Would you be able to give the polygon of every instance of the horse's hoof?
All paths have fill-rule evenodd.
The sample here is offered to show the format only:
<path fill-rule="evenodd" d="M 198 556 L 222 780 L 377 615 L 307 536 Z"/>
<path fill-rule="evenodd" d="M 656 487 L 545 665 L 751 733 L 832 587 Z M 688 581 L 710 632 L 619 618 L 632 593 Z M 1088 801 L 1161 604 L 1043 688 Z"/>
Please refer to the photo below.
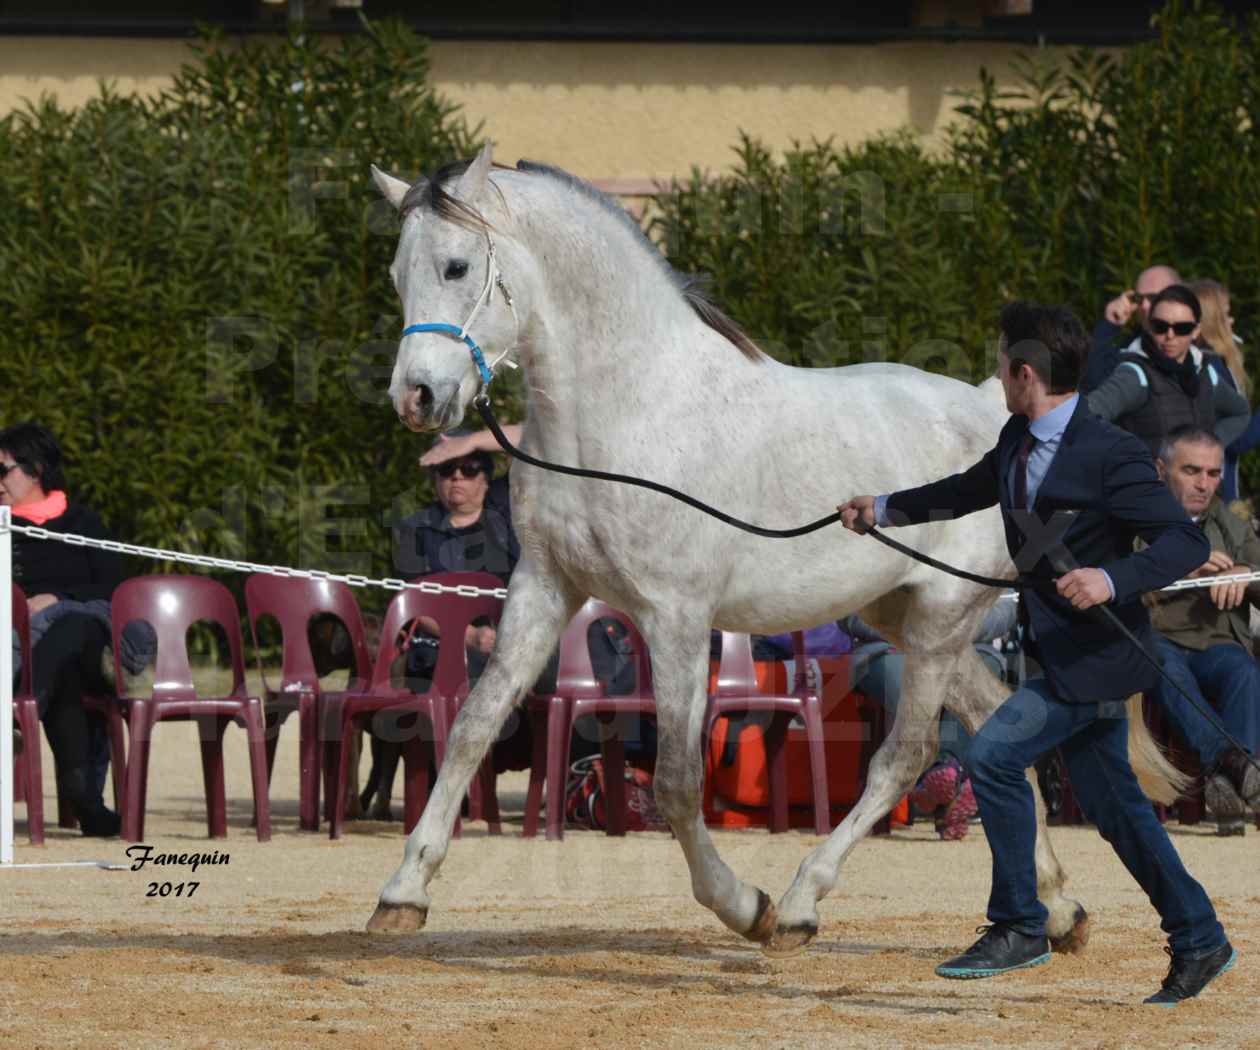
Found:
<path fill-rule="evenodd" d="M 774 904 L 765 892 L 758 890 L 758 913 L 752 925 L 743 935 L 749 940 L 762 945 L 766 944 L 773 935 L 777 922 L 777 910 Z"/>
<path fill-rule="evenodd" d="M 391 904 L 382 901 L 378 903 L 377 907 L 367 924 L 367 930 L 371 932 L 409 933 L 418 931 L 424 927 L 427 919 L 427 909 L 409 903 Z"/>
<path fill-rule="evenodd" d="M 762 953 L 768 957 L 779 959 L 792 957 L 802 953 L 817 935 L 819 927 L 815 924 L 800 924 L 792 926 L 778 926 L 769 940 L 762 945 Z"/>
<path fill-rule="evenodd" d="M 1074 923 L 1071 929 L 1061 938 L 1050 938 L 1051 947 L 1054 952 L 1064 954 L 1080 954 L 1084 952 L 1088 943 L 1091 925 L 1091 920 L 1085 909 L 1078 905 L 1074 917 Z"/>

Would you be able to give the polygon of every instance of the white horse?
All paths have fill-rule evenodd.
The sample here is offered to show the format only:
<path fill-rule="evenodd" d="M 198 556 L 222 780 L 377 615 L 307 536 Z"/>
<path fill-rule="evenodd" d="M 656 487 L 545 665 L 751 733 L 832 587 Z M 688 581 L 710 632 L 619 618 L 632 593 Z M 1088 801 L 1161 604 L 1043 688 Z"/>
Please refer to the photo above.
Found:
<path fill-rule="evenodd" d="M 512 511 L 522 548 L 489 664 L 456 720 L 433 794 L 367 927 L 372 930 L 417 930 L 427 918 L 429 883 L 442 863 L 465 790 L 505 719 L 540 673 L 567 622 L 589 595 L 628 612 L 644 634 L 653 659 L 659 743 L 654 790 L 689 864 L 694 896 L 729 927 L 776 955 L 798 951 L 818 933 L 817 902 L 834 888 L 847 853 L 912 785 L 936 752 L 938 719 L 943 703 L 974 732 L 1008 694 L 972 651 L 972 636 L 997 592 L 943 574 L 838 527 L 790 540 L 760 538 L 734 529 L 665 496 L 621 484 L 562 476 L 518 463 L 511 472 Z M 819 370 L 787 367 L 765 356 L 731 322 L 688 290 L 625 212 L 586 183 L 544 166 L 495 167 L 488 147 L 472 162 L 411 185 L 373 169 L 377 186 L 404 217 L 392 273 L 407 323 L 464 323 L 489 358 L 513 353 L 527 375 L 528 411 L 521 446 L 543 460 L 655 479 L 763 526 L 788 527 L 824 515 L 853 493 L 890 491 L 952 474 L 977 461 L 993 444 L 1006 416 L 996 379 L 978 387 L 892 363 Z M 701 818 L 703 754 L 710 625 L 738 632 L 778 632 L 812 625 L 857 611 L 906 653 L 902 702 L 891 733 L 873 758 L 862 797 L 841 824 L 806 858 L 777 908 L 765 893 L 741 881 L 720 858 Z M 390 390 L 399 417 L 412 430 L 445 429 L 460 421 L 481 383 L 468 349 L 450 334 L 425 331 L 402 338 Z M 996 510 L 956 521 L 904 529 L 901 538 L 941 559 L 990 576 L 1013 573 Z M 1063 874 L 1047 837 L 1038 802 L 1038 893 L 1049 911 L 1048 933 L 1060 951 L 1083 948 L 1089 924 L 1082 906 L 1062 894 Z"/>

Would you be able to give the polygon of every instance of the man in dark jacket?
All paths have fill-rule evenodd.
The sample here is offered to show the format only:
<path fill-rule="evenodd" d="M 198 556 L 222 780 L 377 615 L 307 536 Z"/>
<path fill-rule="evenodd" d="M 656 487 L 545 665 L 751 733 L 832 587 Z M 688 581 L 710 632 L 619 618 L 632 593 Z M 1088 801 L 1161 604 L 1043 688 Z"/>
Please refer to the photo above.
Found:
<path fill-rule="evenodd" d="M 1096 418 L 1080 400 L 1076 388 L 1089 345 L 1080 322 L 1065 308 L 1013 302 L 1002 311 L 998 373 L 1012 415 L 993 449 L 966 473 L 883 497 L 860 496 L 841 506 L 844 524 L 857 531 L 871 525 L 924 523 L 1001 505 L 1009 551 L 1018 568 L 1042 586 L 1025 590 L 1021 613 L 1033 653 L 1046 677 L 1028 680 L 980 727 L 967 761 L 994 861 L 987 931 L 968 951 L 936 968 L 941 977 L 988 977 L 1050 961 L 1045 909 L 1038 899 L 1035 862 L 1035 801 L 1024 773 L 1044 751 L 1060 747 L 1081 806 L 1155 905 L 1171 944 L 1172 964 L 1161 990 L 1145 1001 L 1171 1005 L 1197 994 L 1235 959 L 1205 891 L 1187 872 L 1137 781 L 1128 760 L 1125 697 L 1154 684 L 1158 672 L 1111 624 L 1086 611 L 1105 602 L 1151 653 L 1155 642 L 1141 597 L 1196 569 L 1209 555 L 1208 543 L 1159 480 L 1148 452 L 1136 438 Z M 1137 535 L 1150 545 L 1133 551 Z"/>
<path fill-rule="evenodd" d="M 1202 707 L 1214 706 L 1224 726 L 1254 754 L 1260 746 L 1260 668 L 1253 657 L 1247 611 L 1250 606 L 1260 607 L 1260 582 L 1235 582 L 1153 594 L 1152 620 L 1158 632 L 1162 669 Z M 1222 478 L 1224 452 L 1221 443 L 1210 431 L 1186 426 L 1168 435 L 1156 465 L 1170 491 L 1203 532 L 1211 547 L 1210 557 L 1190 576 L 1239 575 L 1260 568 L 1260 541 L 1248 523 L 1229 510 L 1216 495 Z M 1201 715 L 1183 694 L 1161 678 L 1154 692 L 1184 740 L 1196 751 L 1205 776 L 1205 796 L 1223 834 L 1245 834 L 1244 807 L 1260 807 L 1260 773 Z"/>

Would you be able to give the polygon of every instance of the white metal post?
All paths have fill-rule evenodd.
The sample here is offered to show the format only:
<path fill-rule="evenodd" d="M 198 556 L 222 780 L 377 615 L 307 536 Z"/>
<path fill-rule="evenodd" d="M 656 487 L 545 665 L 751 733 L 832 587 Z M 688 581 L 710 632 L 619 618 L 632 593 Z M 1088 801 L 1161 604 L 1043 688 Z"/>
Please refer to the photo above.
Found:
<path fill-rule="evenodd" d="M 15 791 L 13 741 L 13 672 L 12 649 L 13 626 L 12 609 L 11 507 L 0 505 L 0 864 L 8 865 L 14 862 L 14 803 Z"/>

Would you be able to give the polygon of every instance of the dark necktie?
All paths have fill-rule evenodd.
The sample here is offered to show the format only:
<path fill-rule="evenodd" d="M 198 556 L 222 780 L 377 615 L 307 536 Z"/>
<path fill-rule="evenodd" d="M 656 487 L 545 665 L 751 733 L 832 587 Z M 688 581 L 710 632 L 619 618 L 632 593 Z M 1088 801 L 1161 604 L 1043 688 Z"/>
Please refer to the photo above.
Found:
<path fill-rule="evenodd" d="M 1027 486 L 1027 470 L 1030 453 L 1036 443 L 1036 439 L 1029 430 L 1025 435 L 1018 451 L 1016 460 L 1013 493 L 1013 505 L 1015 509 L 1022 510 L 1028 509 Z"/>

